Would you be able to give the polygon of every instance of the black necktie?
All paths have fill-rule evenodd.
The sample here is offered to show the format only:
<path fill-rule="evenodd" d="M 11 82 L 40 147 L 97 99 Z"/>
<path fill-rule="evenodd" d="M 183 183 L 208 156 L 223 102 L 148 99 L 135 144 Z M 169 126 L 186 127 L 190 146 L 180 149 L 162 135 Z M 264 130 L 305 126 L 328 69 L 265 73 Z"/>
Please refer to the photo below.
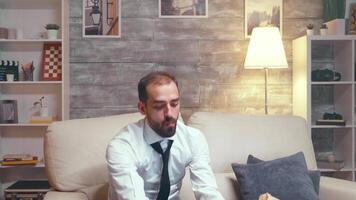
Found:
<path fill-rule="evenodd" d="M 160 142 L 158 142 L 151 144 L 154 150 L 160 154 L 161 154 L 162 159 L 163 163 L 162 173 L 160 183 L 160 187 L 159 192 L 157 198 L 157 200 L 167 200 L 169 196 L 170 192 L 170 183 L 168 169 L 168 164 L 171 146 L 172 146 L 173 140 L 169 140 L 168 145 L 164 153 L 161 147 Z"/>

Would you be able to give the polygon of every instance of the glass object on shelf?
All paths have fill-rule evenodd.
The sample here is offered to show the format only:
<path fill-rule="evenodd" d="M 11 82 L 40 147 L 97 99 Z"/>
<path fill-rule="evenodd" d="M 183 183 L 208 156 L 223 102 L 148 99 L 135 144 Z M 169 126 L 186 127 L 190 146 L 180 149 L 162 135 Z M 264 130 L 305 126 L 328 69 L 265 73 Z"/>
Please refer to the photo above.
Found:
<path fill-rule="evenodd" d="M 26 81 L 33 81 L 33 73 L 34 69 L 35 69 L 33 65 L 33 61 L 25 64 L 24 65 L 23 63 L 21 68 L 23 73 L 23 80 Z"/>

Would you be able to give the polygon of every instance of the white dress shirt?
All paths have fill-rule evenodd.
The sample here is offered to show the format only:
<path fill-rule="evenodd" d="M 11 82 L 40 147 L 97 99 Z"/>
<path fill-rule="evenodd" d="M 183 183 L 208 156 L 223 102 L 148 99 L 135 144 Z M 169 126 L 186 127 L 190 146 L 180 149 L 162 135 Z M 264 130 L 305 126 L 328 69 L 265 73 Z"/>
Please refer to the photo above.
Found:
<path fill-rule="evenodd" d="M 126 127 L 117 135 L 112 139 L 108 146 L 106 157 L 110 174 L 109 183 L 109 200 L 153 200 L 157 198 L 159 190 L 161 176 L 162 162 L 161 156 L 152 148 L 150 144 L 160 141 L 164 151 L 167 146 L 167 140 L 173 140 L 168 166 L 169 176 L 171 185 L 169 199 L 174 200 L 179 199 L 179 192 L 185 172 L 186 167 L 190 168 L 192 188 L 195 194 L 196 199 L 213 200 L 224 199 L 218 191 L 214 175 L 210 166 L 210 162 L 208 146 L 204 136 L 199 130 L 189 127 L 178 121 L 175 135 L 169 138 L 163 138 L 153 131 L 144 118 L 136 123 L 131 124 Z"/>

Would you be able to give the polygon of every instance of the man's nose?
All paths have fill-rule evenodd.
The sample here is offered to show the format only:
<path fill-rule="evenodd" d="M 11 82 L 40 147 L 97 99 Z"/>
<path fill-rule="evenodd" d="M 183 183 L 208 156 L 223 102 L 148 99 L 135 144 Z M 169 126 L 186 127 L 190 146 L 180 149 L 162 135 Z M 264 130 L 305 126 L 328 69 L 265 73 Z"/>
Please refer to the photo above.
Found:
<path fill-rule="evenodd" d="M 173 112 L 173 108 L 168 104 L 166 107 L 165 112 L 165 116 L 170 117 L 171 117 L 173 113 L 171 112 Z"/>

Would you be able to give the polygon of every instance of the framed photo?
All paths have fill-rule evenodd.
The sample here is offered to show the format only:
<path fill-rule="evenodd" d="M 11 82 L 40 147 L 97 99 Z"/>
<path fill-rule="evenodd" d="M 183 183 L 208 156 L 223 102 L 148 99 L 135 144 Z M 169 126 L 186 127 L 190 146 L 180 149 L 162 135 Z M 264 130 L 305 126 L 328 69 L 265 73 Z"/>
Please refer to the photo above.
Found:
<path fill-rule="evenodd" d="M 17 102 L 16 100 L 0 100 L 0 123 L 18 123 Z"/>
<path fill-rule="evenodd" d="M 349 5 L 349 27 L 348 34 L 356 34 L 356 3 L 353 3 Z"/>
<path fill-rule="evenodd" d="M 345 19 L 349 18 L 350 20 L 349 16 L 350 18 L 351 4 L 352 4 L 356 3 L 356 0 L 346 0 L 345 3 L 345 17 L 344 17 Z"/>
<path fill-rule="evenodd" d="M 83 37 L 102 38 L 121 38 L 121 0 L 83 0 L 83 25 L 82 27 Z"/>
<path fill-rule="evenodd" d="M 42 56 L 42 62 L 40 72 L 40 80 L 43 81 L 61 81 L 62 79 L 62 48 L 60 43 L 45 43 L 43 47 Z"/>
<path fill-rule="evenodd" d="M 204 18 L 208 17 L 208 0 L 159 0 L 159 17 L 162 18 Z"/>
<path fill-rule="evenodd" d="M 282 26 L 283 12 L 283 0 L 271 0 L 267 1 L 263 0 L 245 0 L 245 38 L 249 38 L 251 36 L 252 30 L 254 27 L 271 25 L 279 28 L 281 34 L 282 36 L 282 32 L 283 28 Z"/>

